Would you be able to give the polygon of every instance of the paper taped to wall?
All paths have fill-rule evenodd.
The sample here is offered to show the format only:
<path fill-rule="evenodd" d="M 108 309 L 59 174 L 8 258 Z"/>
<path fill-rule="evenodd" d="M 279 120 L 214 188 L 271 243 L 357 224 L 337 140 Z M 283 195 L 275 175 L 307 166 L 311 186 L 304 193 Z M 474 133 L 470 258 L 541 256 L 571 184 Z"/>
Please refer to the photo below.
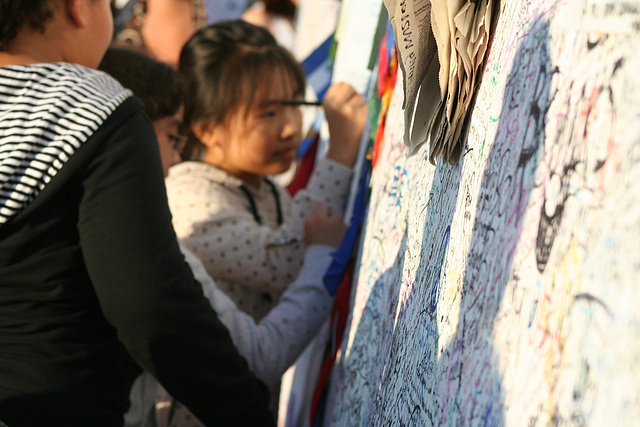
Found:
<path fill-rule="evenodd" d="M 463 129 L 477 88 L 478 76 L 481 72 L 489 42 L 495 1 L 489 0 L 472 1 L 458 0 L 454 1 L 438 0 L 386 0 L 385 4 L 396 33 L 396 41 L 403 78 L 405 95 L 403 103 L 405 122 L 404 142 L 409 146 L 409 155 L 415 154 L 422 144 L 429 142 L 429 161 L 435 165 L 437 156 L 442 155 L 446 163 L 457 164 L 462 148 Z"/>

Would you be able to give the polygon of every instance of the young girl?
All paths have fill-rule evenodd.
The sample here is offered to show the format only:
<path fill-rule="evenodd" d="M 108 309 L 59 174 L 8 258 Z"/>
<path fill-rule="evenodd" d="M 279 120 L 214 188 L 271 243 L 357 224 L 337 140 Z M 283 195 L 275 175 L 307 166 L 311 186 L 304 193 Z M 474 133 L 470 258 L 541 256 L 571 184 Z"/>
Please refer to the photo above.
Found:
<path fill-rule="evenodd" d="M 216 23 L 197 32 L 184 47 L 181 55 L 180 70 L 186 81 L 185 126 L 191 134 L 185 149 L 186 161 L 172 168 L 166 181 L 169 200 L 177 234 L 202 261 L 209 273 L 238 306 L 258 320 L 269 311 L 300 268 L 303 255 L 304 219 L 318 201 L 328 203 L 332 211 L 343 211 L 349 188 L 353 165 L 366 116 L 366 102 L 347 84 L 336 84 L 327 93 L 324 103 L 331 139 L 328 155 L 319 162 L 306 190 L 300 191 L 292 202 L 284 189 L 275 184 L 268 176 L 288 170 L 301 141 L 301 110 L 295 103 L 301 100 L 305 85 L 304 75 L 296 61 L 286 49 L 278 45 L 267 30 L 241 21 Z"/>
<path fill-rule="evenodd" d="M 228 328 L 234 343 L 257 377 L 269 384 L 277 383 L 278 379 L 301 352 L 316 332 L 328 314 L 332 299 L 324 288 L 321 278 L 331 260 L 330 252 L 339 245 L 345 230 L 345 226 L 338 213 L 328 213 L 326 205 L 321 204 L 305 221 L 307 240 L 306 261 L 297 279 L 290 285 L 280 301 L 267 316 L 257 323 L 248 315 L 240 311 L 228 297 L 218 290 L 215 283 L 206 272 L 201 262 L 181 244 L 181 249 L 210 302 L 223 324 Z M 169 66 L 158 62 L 141 53 L 119 48 L 109 48 L 99 68 L 114 77 L 141 99 L 156 131 L 164 171 L 180 161 L 177 153 L 181 150 L 181 138 L 177 133 L 182 111 L 182 100 L 179 77 Z M 134 384 L 131 395 L 132 407 L 125 417 L 127 426 L 139 426 L 154 425 L 154 406 L 158 384 L 148 373 L 144 373 Z M 177 419 L 168 420 L 168 410 L 159 410 L 160 421 L 171 421 L 175 423 Z M 162 409 L 166 409 L 176 403 L 163 401 Z"/>
<path fill-rule="evenodd" d="M 296 103 L 302 100 L 306 80 L 299 65 L 286 48 L 280 46 L 266 29 L 239 20 L 213 24 L 197 32 L 182 49 L 179 68 L 186 81 L 185 126 L 190 134 L 185 151 L 186 161 L 173 167 L 166 181 L 169 201 L 177 234 L 201 261 L 218 286 L 237 304 L 238 308 L 259 320 L 278 302 L 280 296 L 299 271 L 304 257 L 304 219 L 318 202 L 326 202 L 332 211 L 344 211 L 355 159 L 367 112 L 366 100 L 347 84 L 334 84 L 323 101 L 331 138 L 326 158 L 320 160 L 306 189 L 297 193 L 293 202 L 284 189 L 268 178 L 289 169 L 301 141 L 302 121 L 300 108 Z M 278 384 L 272 384 L 272 408 L 276 409 Z"/>
<path fill-rule="evenodd" d="M 121 426 L 132 382 L 144 367 L 208 425 L 276 425 L 268 406 L 268 390 L 250 371 L 184 260 L 171 224 L 155 132 L 139 101 L 107 74 L 95 70 L 111 41 L 113 26 L 109 0 L 0 0 L 0 420 L 10 426 Z"/>

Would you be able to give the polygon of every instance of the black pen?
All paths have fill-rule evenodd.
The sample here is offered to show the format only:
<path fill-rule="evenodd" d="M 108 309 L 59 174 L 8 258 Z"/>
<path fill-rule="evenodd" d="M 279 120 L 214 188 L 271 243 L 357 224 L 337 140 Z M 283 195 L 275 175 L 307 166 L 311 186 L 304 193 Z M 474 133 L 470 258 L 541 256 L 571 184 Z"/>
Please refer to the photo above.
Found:
<path fill-rule="evenodd" d="M 283 105 L 298 106 L 304 105 L 307 106 L 320 106 L 323 104 L 319 101 L 315 101 L 295 100 L 282 100 L 278 102 Z"/>
<path fill-rule="evenodd" d="M 270 250 L 275 249 L 286 246 L 289 246 L 300 242 L 300 239 L 294 237 L 284 241 L 270 242 L 266 243 L 264 246 L 266 250 Z"/>

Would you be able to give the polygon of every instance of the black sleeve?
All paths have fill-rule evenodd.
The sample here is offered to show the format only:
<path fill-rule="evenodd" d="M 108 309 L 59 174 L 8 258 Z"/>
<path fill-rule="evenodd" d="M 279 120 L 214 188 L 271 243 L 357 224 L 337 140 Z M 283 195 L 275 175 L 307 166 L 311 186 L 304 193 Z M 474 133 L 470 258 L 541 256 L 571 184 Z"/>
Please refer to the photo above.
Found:
<path fill-rule="evenodd" d="M 209 305 L 178 247 L 167 202 L 158 146 L 151 123 L 142 112 L 127 112 L 126 105 L 120 107 L 114 114 L 86 144 L 99 144 L 86 167 L 78 223 L 81 245 L 87 268 L 106 318 L 117 330 L 119 338 L 139 365 L 151 373 L 177 399 L 186 405 L 207 425 L 275 425 L 275 421 L 267 406 L 268 390 L 249 370 L 246 362 L 236 350 L 227 331 Z"/>

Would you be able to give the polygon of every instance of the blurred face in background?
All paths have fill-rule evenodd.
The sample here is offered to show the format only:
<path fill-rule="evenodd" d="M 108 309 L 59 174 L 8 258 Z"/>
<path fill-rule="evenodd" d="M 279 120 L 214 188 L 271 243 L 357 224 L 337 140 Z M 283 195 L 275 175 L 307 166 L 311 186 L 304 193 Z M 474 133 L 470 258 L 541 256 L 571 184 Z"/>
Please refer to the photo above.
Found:
<path fill-rule="evenodd" d="M 181 154 L 186 138 L 179 133 L 180 126 L 182 121 L 182 108 L 174 115 L 158 119 L 153 121 L 153 125 L 156 133 L 159 145 L 164 175 L 167 176 L 169 168 L 181 161 Z"/>

